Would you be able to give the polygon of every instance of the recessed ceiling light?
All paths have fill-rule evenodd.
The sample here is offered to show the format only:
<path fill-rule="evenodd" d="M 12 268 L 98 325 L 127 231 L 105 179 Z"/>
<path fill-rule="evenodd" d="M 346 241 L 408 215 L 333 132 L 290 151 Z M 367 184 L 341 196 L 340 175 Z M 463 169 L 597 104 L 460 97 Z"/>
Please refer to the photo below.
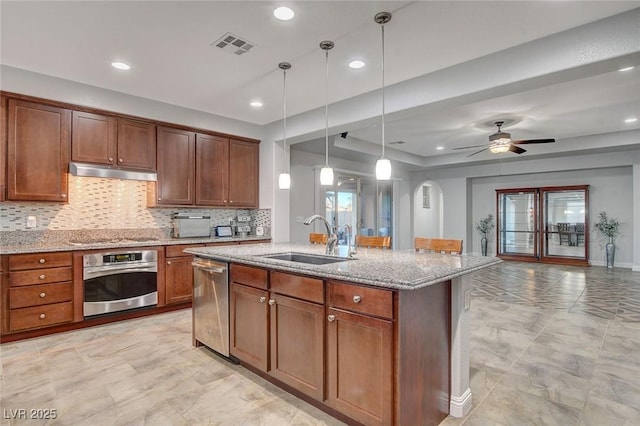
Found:
<path fill-rule="evenodd" d="M 437 146 L 436 149 L 438 150 L 442 150 L 445 148 L 442 146 Z"/>
<path fill-rule="evenodd" d="M 263 106 L 263 103 L 260 101 L 256 100 L 251 102 L 250 101 L 250 106 L 255 107 L 253 108 L 258 108 Z"/>
<path fill-rule="evenodd" d="M 632 70 L 633 68 L 634 70 L 634 66 L 627 66 L 629 67 L 622 68 L 617 71 L 619 71 L 623 72 Z"/>
<path fill-rule="evenodd" d="M 113 67 L 120 70 L 129 70 L 130 68 L 131 67 L 127 64 L 123 62 L 113 62 L 111 63 L 112 67 Z"/>
<path fill-rule="evenodd" d="M 625 123 L 633 123 L 637 121 L 638 119 L 634 117 L 630 118 L 625 119 Z"/>
<path fill-rule="evenodd" d="M 365 66 L 365 62 L 361 60 L 354 60 L 349 63 L 349 67 L 353 69 L 359 69 L 364 67 Z"/>
<path fill-rule="evenodd" d="M 291 19 L 293 18 L 295 14 L 293 10 L 287 7 L 282 6 L 284 7 L 279 7 L 275 9 L 273 13 L 276 18 L 280 20 L 286 21 Z"/>

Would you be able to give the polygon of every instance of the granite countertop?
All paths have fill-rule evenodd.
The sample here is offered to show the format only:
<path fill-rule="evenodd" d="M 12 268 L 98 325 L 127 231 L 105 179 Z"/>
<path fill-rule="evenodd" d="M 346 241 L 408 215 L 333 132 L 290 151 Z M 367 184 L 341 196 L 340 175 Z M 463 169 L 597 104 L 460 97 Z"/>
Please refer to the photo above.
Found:
<path fill-rule="evenodd" d="M 151 233 L 147 230 L 123 230 L 106 232 L 102 230 L 89 231 L 89 230 L 81 231 L 60 231 L 47 233 L 25 232 L 11 232 L 1 233 L 0 255 L 13 254 L 102 249 L 115 249 L 131 247 L 141 247 L 196 244 L 227 243 L 249 241 L 260 241 L 269 240 L 271 236 L 225 237 L 179 238 L 173 238 L 162 233 L 156 232 Z M 81 244 L 74 244 L 73 240 L 92 240 L 96 242 Z"/>
<path fill-rule="evenodd" d="M 267 258 L 263 255 L 291 252 L 299 252 L 324 255 L 325 246 L 319 245 L 301 245 L 277 243 L 269 243 L 224 247 L 187 248 L 185 252 L 206 258 L 255 266 L 331 279 L 341 280 L 381 287 L 404 290 L 413 290 L 464 275 L 500 262 L 499 258 L 489 257 L 424 253 L 417 253 L 413 250 L 402 250 L 398 251 L 374 249 L 359 249 L 351 260 L 322 265 L 315 265 Z"/>

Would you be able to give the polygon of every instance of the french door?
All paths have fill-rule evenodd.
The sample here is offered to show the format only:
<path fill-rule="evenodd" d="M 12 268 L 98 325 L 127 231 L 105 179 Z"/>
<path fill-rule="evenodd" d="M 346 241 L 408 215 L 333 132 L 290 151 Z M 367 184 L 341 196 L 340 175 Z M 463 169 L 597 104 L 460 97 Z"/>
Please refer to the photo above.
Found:
<path fill-rule="evenodd" d="M 589 230 L 588 209 L 588 184 L 579 186 L 569 186 L 505 189 L 497 190 L 497 249 L 499 257 L 509 260 L 532 261 L 580 265 L 588 265 Z"/>

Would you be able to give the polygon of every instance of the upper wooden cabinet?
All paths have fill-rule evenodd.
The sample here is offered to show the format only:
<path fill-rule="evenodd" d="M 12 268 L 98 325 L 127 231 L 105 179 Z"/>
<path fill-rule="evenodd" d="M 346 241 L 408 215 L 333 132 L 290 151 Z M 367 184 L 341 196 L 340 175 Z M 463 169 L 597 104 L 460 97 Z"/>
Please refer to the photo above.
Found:
<path fill-rule="evenodd" d="M 72 161 L 106 164 L 132 168 L 155 170 L 156 164 L 156 144 L 155 125 L 151 123 L 79 111 L 73 111 Z"/>
<path fill-rule="evenodd" d="M 195 133 L 177 129 L 162 127 L 157 128 L 157 170 L 158 176 L 156 197 L 157 204 L 168 205 L 194 205 L 194 192 L 193 188 L 195 172 L 194 162 L 195 148 Z"/>
<path fill-rule="evenodd" d="M 7 160 L 6 156 L 7 144 L 7 99 L 4 97 L 0 97 L 0 201 L 4 201 L 6 197 L 6 168 Z"/>
<path fill-rule="evenodd" d="M 71 142 L 71 110 L 19 100 L 10 99 L 8 105 L 8 141 L 7 158 L 8 200 L 59 201 L 66 202 L 68 198 L 68 180 L 67 175 Z"/>
<path fill-rule="evenodd" d="M 258 208 L 258 179 L 259 145 L 253 142 L 242 141 L 170 128 L 158 127 L 158 181 L 155 187 L 155 193 L 150 195 L 149 205 L 185 205 L 254 208 Z"/>

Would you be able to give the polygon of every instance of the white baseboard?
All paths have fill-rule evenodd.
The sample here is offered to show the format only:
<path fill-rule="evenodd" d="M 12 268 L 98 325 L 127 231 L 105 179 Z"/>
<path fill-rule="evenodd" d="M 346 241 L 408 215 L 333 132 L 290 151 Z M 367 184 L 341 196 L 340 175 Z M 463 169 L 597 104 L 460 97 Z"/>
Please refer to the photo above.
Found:
<path fill-rule="evenodd" d="M 450 402 L 449 413 L 452 417 L 461 418 L 465 416 L 470 412 L 472 405 L 472 396 L 471 389 L 467 387 L 467 390 L 460 396 L 451 396 Z"/>

